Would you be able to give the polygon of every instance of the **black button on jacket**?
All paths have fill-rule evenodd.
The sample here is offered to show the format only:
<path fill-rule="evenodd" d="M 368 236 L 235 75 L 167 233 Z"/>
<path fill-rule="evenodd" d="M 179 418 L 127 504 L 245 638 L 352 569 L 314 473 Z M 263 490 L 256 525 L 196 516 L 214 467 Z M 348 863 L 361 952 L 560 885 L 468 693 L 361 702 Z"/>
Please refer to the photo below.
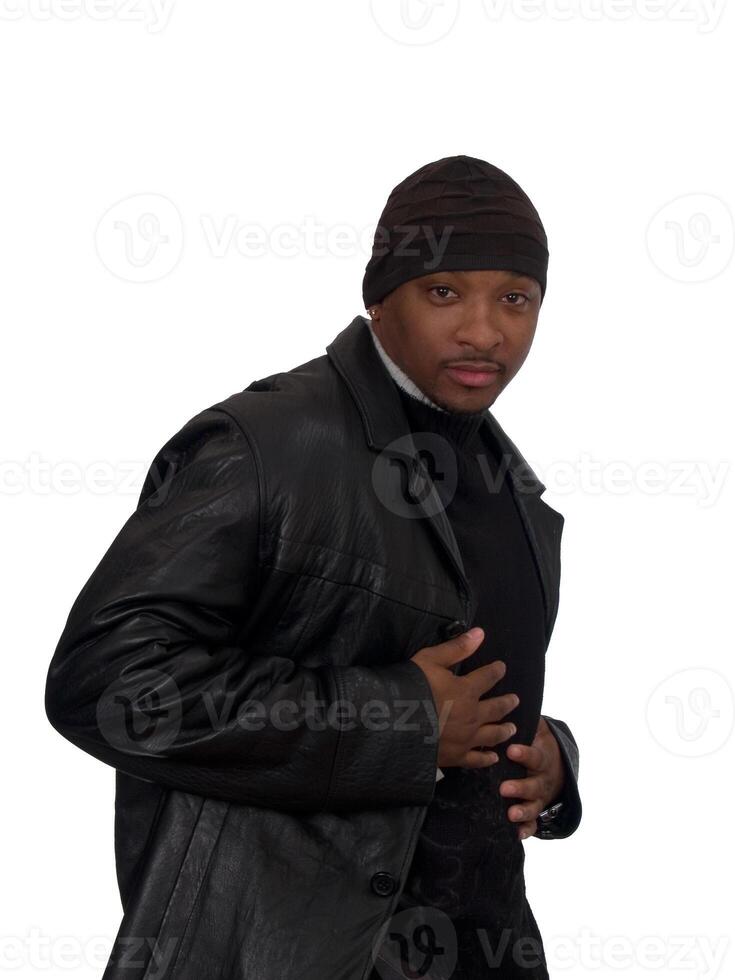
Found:
<path fill-rule="evenodd" d="M 71 608 L 48 671 L 45 708 L 52 725 L 74 744 L 116 769 L 115 850 L 123 917 L 103 980 L 364 980 L 371 973 L 373 948 L 392 916 L 436 784 L 437 718 L 429 684 L 410 656 L 473 621 L 474 609 L 457 544 L 411 438 L 393 381 L 380 361 L 363 318 L 356 317 L 316 359 L 261 380 L 198 413 L 163 445 L 148 470 L 137 508 L 115 537 Z M 546 640 L 550 638 L 558 607 L 562 516 L 539 498 L 544 488 L 488 410 L 486 424 L 512 458 L 511 476 L 543 584 Z M 576 745 L 566 724 L 548 718 L 573 778 L 579 769 Z M 570 779 L 566 820 L 554 836 L 573 833 L 582 814 L 574 778 Z"/>

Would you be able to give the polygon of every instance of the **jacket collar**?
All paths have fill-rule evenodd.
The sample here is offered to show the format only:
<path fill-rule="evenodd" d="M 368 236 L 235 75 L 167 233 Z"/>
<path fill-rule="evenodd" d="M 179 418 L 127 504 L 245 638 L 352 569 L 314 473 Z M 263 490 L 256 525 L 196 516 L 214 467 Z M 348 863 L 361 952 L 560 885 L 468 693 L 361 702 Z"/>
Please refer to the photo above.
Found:
<path fill-rule="evenodd" d="M 408 470 L 407 492 L 424 515 L 440 546 L 454 568 L 464 621 L 471 626 L 478 604 L 468 580 L 456 538 L 437 491 L 412 438 L 397 388 L 370 335 L 368 320 L 358 315 L 326 348 L 329 359 L 347 387 L 360 414 L 367 443 L 371 449 L 388 454 L 404 462 Z M 538 499 L 546 488 L 488 409 L 479 429 L 480 434 L 490 433 L 496 440 L 504 459 L 509 460 L 508 470 L 518 509 L 529 539 L 541 580 L 546 612 L 547 642 L 550 637 L 555 615 L 555 584 L 537 534 L 555 513 Z"/>
<path fill-rule="evenodd" d="M 326 348 L 327 353 L 347 386 L 360 413 L 368 445 L 379 452 L 408 434 L 409 430 L 397 390 L 390 374 L 380 357 L 370 334 L 370 324 L 359 314 Z M 488 409 L 480 427 L 481 431 L 490 433 L 497 441 L 509 462 L 509 473 L 516 488 L 523 493 L 539 496 L 547 489 Z"/>

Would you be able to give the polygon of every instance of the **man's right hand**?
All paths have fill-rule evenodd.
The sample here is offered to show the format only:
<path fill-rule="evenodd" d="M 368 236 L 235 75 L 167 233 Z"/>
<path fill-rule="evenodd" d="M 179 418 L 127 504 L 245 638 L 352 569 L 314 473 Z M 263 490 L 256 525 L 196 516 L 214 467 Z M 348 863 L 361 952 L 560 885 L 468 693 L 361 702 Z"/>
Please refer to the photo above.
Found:
<path fill-rule="evenodd" d="M 511 693 L 480 700 L 481 695 L 492 688 L 505 674 L 505 663 L 498 660 L 459 676 L 453 673 L 452 666 L 472 655 L 484 639 L 484 631 L 478 626 L 445 642 L 420 649 L 411 659 L 422 669 L 432 690 L 439 721 L 440 738 L 437 765 L 441 767 L 459 766 L 469 768 L 487 767 L 497 762 L 499 757 L 494 751 L 484 748 L 502 743 L 515 734 L 516 726 L 510 722 L 501 722 L 502 718 L 519 704 L 517 694 Z"/>

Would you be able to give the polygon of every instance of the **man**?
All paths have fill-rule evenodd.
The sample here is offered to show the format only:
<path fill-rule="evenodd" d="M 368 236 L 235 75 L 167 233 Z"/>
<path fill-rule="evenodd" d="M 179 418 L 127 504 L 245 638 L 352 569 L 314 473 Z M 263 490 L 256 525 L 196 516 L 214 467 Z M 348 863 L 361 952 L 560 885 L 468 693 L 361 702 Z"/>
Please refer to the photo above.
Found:
<path fill-rule="evenodd" d="M 548 977 L 542 943 L 524 892 L 522 836 L 566 837 L 581 821 L 577 747 L 566 724 L 540 714 L 545 654 L 558 609 L 561 516 L 541 500 L 542 485 L 488 409 L 528 354 L 546 284 L 547 240 L 533 205 L 509 176 L 481 160 L 459 155 L 430 163 L 394 188 L 381 218 L 362 289 L 373 322 L 357 317 L 327 346 L 327 354 L 257 382 L 193 416 L 159 451 L 145 479 L 140 502 L 75 600 L 50 666 L 46 694 L 47 717 L 66 738 L 117 770 L 115 844 L 123 917 L 104 979 L 365 980 L 370 977 Z"/>

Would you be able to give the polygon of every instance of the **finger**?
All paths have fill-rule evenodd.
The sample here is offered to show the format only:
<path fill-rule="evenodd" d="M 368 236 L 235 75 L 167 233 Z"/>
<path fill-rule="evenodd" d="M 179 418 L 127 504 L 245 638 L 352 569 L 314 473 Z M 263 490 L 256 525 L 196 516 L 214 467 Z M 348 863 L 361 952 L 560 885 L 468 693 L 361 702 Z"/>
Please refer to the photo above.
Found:
<path fill-rule="evenodd" d="M 520 702 L 518 697 L 514 692 L 502 695 L 481 699 L 479 702 L 479 710 L 484 724 L 501 721 L 508 714 L 517 707 Z"/>
<path fill-rule="evenodd" d="M 422 648 L 419 654 L 430 656 L 432 662 L 445 667 L 450 668 L 461 661 L 470 657 L 484 640 L 484 632 L 481 627 L 475 627 L 443 642 L 429 647 Z"/>
<path fill-rule="evenodd" d="M 480 768 L 495 764 L 499 761 L 499 757 L 497 753 L 491 750 L 485 750 L 479 749 L 471 749 L 465 754 L 464 759 L 461 765 L 466 768 Z"/>
<path fill-rule="evenodd" d="M 547 723 L 545 718 L 542 715 L 539 720 L 539 721 L 535 735 L 535 739 L 547 735 L 553 735 Z"/>
<path fill-rule="evenodd" d="M 548 730 L 544 732 L 537 732 L 532 743 L 532 744 L 548 751 L 549 747 L 556 741 L 555 736 Z"/>
<path fill-rule="evenodd" d="M 535 834 L 537 829 L 537 821 L 533 820 L 519 825 L 518 830 L 518 838 L 522 840 Z"/>
<path fill-rule="evenodd" d="M 543 801 L 537 798 L 526 802 L 521 805 L 515 804 L 510 807 L 507 814 L 509 819 L 513 822 L 523 823 L 529 821 L 535 821 L 539 814 L 543 808 Z"/>
<path fill-rule="evenodd" d="M 518 762 L 522 765 L 531 770 L 543 770 L 545 761 L 545 754 L 539 746 L 535 745 L 528 746 L 521 743 L 512 743 L 506 750 L 509 758 L 513 761 Z"/>
<path fill-rule="evenodd" d="M 521 779 L 505 780 L 500 784 L 499 789 L 501 795 L 526 800 L 541 799 L 543 795 L 543 786 L 541 778 L 533 776 Z"/>
<path fill-rule="evenodd" d="M 506 672 L 506 666 L 504 662 L 500 660 L 496 660 L 489 664 L 480 666 L 470 671 L 466 674 L 462 675 L 462 679 L 468 688 L 469 692 L 474 696 L 479 699 L 482 694 L 491 689 L 502 679 Z"/>
<path fill-rule="evenodd" d="M 503 742 L 505 742 L 515 734 L 517 729 L 514 723 L 510 722 L 504 722 L 502 723 L 493 723 L 481 725 L 477 731 L 477 743 L 480 745 L 495 746 Z"/>

